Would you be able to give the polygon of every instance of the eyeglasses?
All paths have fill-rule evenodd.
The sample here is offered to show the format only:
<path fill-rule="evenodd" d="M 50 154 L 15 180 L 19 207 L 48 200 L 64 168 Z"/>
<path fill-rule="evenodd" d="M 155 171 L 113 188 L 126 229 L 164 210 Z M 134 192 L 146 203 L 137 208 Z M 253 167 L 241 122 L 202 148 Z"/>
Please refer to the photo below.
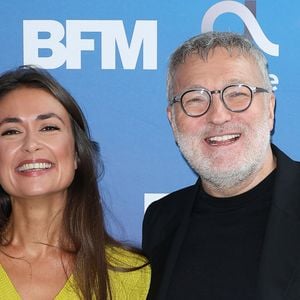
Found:
<path fill-rule="evenodd" d="M 209 110 L 212 100 L 212 94 L 220 94 L 220 98 L 224 105 L 227 110 L 234 112 L 242 112 L 248 109 L 252 103 L 253 95 L 256 93 L 269 93 L 269 90 L 259 87 L 255 87 L 244 84 L 232 84 L 225 87 L 221 90 L 215 90 L 211 91 L 204 88 L 198 88 L 190 89 L 185 91 L 181 94 L 176 96 L 170 101 L 170 106 L 179 101 L 183 110 L 188 116 L 193 117 L 199 117 L 205 114 Z"/>

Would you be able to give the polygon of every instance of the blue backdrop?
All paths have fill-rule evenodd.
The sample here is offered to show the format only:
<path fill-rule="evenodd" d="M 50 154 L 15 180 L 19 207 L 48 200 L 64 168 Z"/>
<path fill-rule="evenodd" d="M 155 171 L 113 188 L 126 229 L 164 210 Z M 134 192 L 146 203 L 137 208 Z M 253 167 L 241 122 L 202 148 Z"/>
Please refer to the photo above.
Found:
<path fill-rule="evenodd" d="M 166 116 L 165 74 L 169 55 L 180 43 L 199 32 L 208 30 L 233 31 L 248 34 L 265 53 L 270 63 L 270 73 L 277 99 L 276 116 L 276 127 L 273 141 L 294 159 L 300 160 L 299 113 L 300 107 L 299 86 L 300 20 L 298 15 L 299 5 L 297 1 L 246 1 L 190 1 L 132 0 L 122 1 L 84 0 L 51 0 L 0 1 L 0 43 L 1 47 L 0 72 L 25 63 L 34 63 L 46 68 L 70 91 L 80 104 L 87 117 L 94 139 L 100 143 L 105 169 L 105 174 L 100 184 L 102 193 L 107 209 L 108 228 L 120 239 L 140 243 L 142 220 L 146 201 L 155 197 L 194 183 L 196 177 L 182 158 L 174 142 Z"/>

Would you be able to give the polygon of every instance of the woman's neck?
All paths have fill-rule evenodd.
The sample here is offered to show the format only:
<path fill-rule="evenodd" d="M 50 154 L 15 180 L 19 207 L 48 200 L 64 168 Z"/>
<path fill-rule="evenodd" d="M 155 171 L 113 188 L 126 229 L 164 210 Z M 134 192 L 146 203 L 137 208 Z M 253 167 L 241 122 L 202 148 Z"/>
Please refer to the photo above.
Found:
<path fill-rule="evenodd" d="M 43 199 L 20 199 L 12 198 L 12 211 L 7 229 L 5 237 L 9 242 L 10 251 L 16 252 L 20 252 L 24 251 L 23 255 L 34 257 L 41 257 L 49 250 L 49 246 L 58 247 L 62 234 L 62 227 L 63 214 L 65 203 L 62 199 L 58 200 L 52 199 L 51 201 Z"/>

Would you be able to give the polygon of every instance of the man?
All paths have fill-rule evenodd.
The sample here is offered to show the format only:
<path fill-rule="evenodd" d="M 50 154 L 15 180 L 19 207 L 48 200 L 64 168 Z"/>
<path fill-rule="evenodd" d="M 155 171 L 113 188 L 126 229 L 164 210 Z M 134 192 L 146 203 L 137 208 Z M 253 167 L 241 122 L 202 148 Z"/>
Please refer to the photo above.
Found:
<path fill-rule="evenodd" d="M 256 299 L 267 300 L 300 299 L 300 165 L 290 159 L 277 148 L 270 143 L 270 134 L 273 129 L 275 100 L 268 74 L 266 59 L 261 52 L 244 37 L 232 33 L 210 32 L 195 37 L 187 41 L 174 52 L 170 60 L 168 78 L 168 94 L 169 102 L 167 113 L 177 144 L 186 160 L 200 177 L 195 185 L 179 190 L 152 204 L 146 212 L 143 227 L 143 247 L 151 262 L 153 275 L 148 299 L 252 300 Z"/>

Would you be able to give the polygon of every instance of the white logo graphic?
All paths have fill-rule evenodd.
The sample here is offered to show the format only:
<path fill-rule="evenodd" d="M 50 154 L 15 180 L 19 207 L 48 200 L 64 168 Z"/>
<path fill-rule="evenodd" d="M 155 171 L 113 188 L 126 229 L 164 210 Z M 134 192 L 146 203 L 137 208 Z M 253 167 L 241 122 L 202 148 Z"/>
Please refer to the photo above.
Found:
<path fill-rule="evenodd" d="M 157 70 L 157 21 L 151 20 L 136 20 L 130 44 L 128 43 L 127 38 L 122 20 L 67 20 L 65 28 L 60 22 L 53 20 L 23 20 L 23 29 L 24 64 L 35 64 L 48 69 L 53 69 L 61 66 L 66 63 L 66 69 L 81 69 L 82 64 L 81 60 L 83 51 L 95 51 L 95 40 L 92 38 L 83 38 L 82 33 L 101 33 L 101 50 L 101 69 L 116 69 L 116 48 L 118 48 L 121 61 L 124 69 L 135 69 L 142 48 L 143 50 L 143 69 L 152 70 Z M 51 56 L 41 56 L 39 51 L 44 49 L 50 50 Z M 41 38 L 41 34 L 47 34 L 47 38 Z M 62 42 L 65 37 L 65 44 Z"/>
<path fill-rule="evenodd" d="M 166 193 L 144 193 L 144 212 L 145 212 L 149 205 L 153 202 L 162 198 L 168 194 Z"/>
<path fill-rule="evenodd" d="M 257 21 L 255 17 L 252 13 L 247 7 L 240 3 L 235 1 L 221 1 L 211 7 L 205 14 L 202 21 L 201 28 L 201 32 L 213 31 L 213 26 L 216 19 L 221 15 L 227 13 L 231 13 L 235 14 L 241 18 L 247 28 L 253 39 L 260 48 L 266 53 L 273 56 L 279 56 L 279 45 L 273 43 L 268 40 Z"/>

